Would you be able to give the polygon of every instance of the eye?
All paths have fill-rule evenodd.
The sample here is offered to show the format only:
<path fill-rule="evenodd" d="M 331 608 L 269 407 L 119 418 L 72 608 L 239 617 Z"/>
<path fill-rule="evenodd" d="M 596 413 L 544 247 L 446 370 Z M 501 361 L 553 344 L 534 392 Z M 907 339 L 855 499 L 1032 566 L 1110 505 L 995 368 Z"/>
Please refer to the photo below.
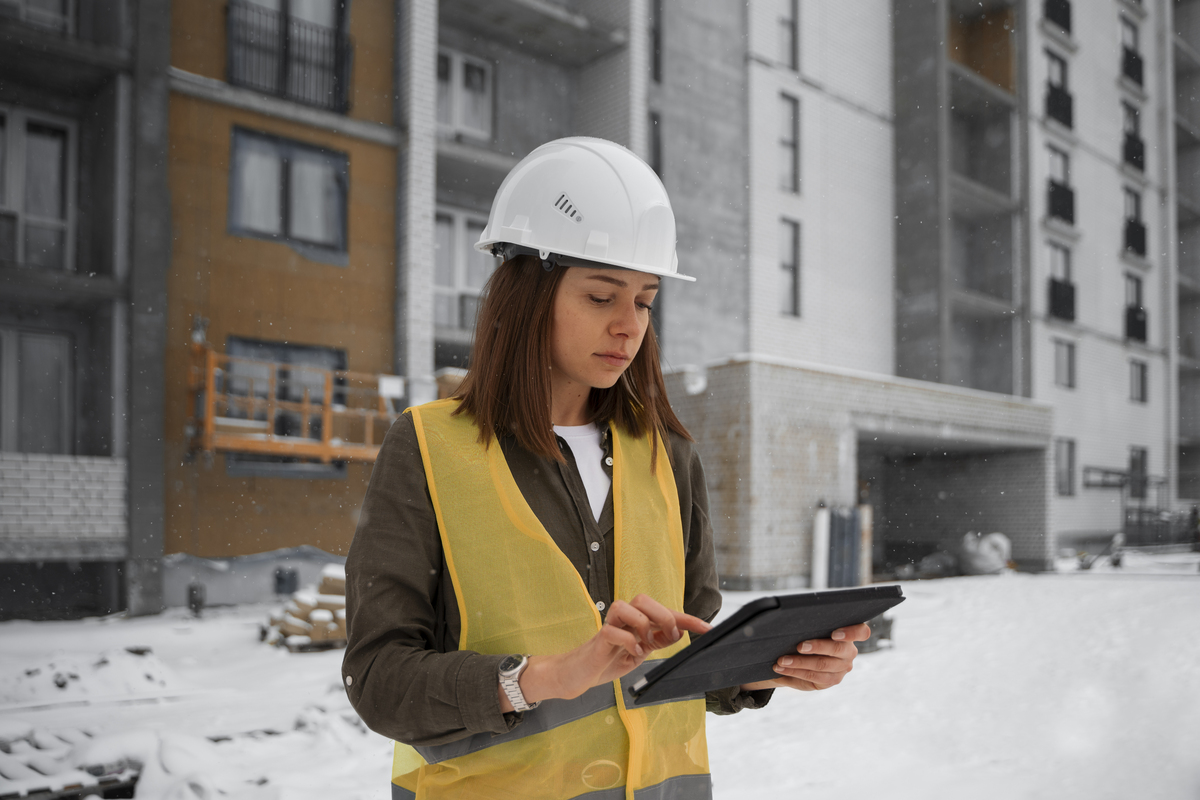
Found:
<path fill-rule="evenodd" d="M 611 302 L 611 298 L 607 297 L 602 297 L 593 295 L 589 295 L 589 300 L 593 303 L 599 305 L 607 304 Z"/>
<path fill-rule="evenodd" d="M 648 311 L 652 309 L 652 304 L 648 303 L 638 303 L 637 305 L 641 308 Z"/>

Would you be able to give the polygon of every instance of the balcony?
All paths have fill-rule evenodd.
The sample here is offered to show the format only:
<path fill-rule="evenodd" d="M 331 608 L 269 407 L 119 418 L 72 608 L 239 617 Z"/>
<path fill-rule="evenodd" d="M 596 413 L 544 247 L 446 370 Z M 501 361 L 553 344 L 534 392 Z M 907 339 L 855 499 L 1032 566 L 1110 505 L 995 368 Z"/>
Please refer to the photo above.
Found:
<path fill-rule="evenodd" d="M 1051 179 L 1049 183 L 1048 198 L 1049 216 L 1063 221 L 1074 226 L 1075 220 L 1074 189 Z"/>
<path fill-rule="evenodd" d="M 1142 257 L 1146 256 L 1146 225 L 1140 220 L 1127 218 L 1125 222 L 1124 233 L 1124 246 L 1126 250 Z"/>
<path fill-rule="evenodd" d="M 1051 278 L 1049 282 L 1049 307 L 1050 315 L 1061 320 L 1070 321 L 1075 321 L 1075 287 L 1072 283 Z"/>
<path fill-rule="evenodd" d="M 1143 86 L 1143 60 L 1140 54 L 1128 47 L 1122 47 L 1122 75 L 1130 80 L 1138 86 Z"/>
<path fill-rule="evenodd" d="M 1045 112 L 1048 117 L 1057 121 L 1068 128 L 1073 128 L 1073 96 L 1062 87 L 1048 84 L 1045 105 Z"/>
<path fill-rule="evenodd" d="M 1140 171 L 1144 171 L 1145 151 L 1145 144 L 1143 139 L 1135 134 L 1126 132 L 1123 144 L 1123 158 L 1124 162 Z"/>
<path fill-rule="evenodd" d="M 227 10 L 227 70 L 229 83 L 308 105 L 344 114 L 349 108 L 349 79 L 353 48 L 349 38 L 338 30 L 289 17 L 252 3 L 231 0 Z"/>
<path fill-rule="evenodd" d="M 1125 310 L 1125 339 L 1145 343 L 1147 339 L 1147 312 L 1142 306 L 1127 306 Z"/>
<path fill-rule="evenodd" d="M 1071 5 L 1070 0 L 1045 0 L 1043 7 L 1043 15 L 1046 20 L 1055 24 L 1061 28 L 1067 33 L 1071 33 Z"/>

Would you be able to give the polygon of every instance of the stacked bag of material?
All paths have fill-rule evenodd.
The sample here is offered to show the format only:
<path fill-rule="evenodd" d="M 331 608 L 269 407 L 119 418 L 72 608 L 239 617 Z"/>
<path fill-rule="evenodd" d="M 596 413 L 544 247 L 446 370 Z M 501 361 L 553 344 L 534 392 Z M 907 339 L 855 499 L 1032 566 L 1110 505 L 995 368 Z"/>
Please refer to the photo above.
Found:
<path fill-rule="evenodd" d="M 345 587 L 345 568 L 340 565 L 328 565 L 323 568 L 320 582 L 314 591 L 307 589 L 294 593 L 285 608 L 272 614 L 268 625 L 263 632 L 264 641 L 286 647 L 293 652 L 329 649 L 346 646 Z"/>

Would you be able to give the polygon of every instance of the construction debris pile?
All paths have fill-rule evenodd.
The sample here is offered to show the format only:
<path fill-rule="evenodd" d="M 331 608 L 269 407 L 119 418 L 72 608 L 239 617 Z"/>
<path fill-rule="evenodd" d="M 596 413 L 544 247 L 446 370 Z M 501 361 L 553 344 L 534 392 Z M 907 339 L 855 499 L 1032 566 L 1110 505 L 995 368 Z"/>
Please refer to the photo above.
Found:
<path fill-rule="evenodd" d="M 324 567 L 316 590 L 306 589 L 294 593 L 285 608 L 272 614 L 268 625 L 262 629 L 262 639 L 268 643 L 283 646 L 292 652 L 302 652 L 345 647 L 347 638 L 345 608 L 345 566 L 331 564 Z"/>

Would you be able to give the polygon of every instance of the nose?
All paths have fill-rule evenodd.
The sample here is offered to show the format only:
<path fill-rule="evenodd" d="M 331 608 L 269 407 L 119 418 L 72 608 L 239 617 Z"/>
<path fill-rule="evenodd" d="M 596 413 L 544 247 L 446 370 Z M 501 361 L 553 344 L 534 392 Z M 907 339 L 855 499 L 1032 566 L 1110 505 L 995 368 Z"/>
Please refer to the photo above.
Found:
<path fill-rule="evenodd" d="M 636 301 L 631 301 L 618 304 L 613 318 L 610 324 L 610 333 L 615 336 L 625 338 L 639 338 L 644 332 L 644 323 L 640 314 Z"/>

